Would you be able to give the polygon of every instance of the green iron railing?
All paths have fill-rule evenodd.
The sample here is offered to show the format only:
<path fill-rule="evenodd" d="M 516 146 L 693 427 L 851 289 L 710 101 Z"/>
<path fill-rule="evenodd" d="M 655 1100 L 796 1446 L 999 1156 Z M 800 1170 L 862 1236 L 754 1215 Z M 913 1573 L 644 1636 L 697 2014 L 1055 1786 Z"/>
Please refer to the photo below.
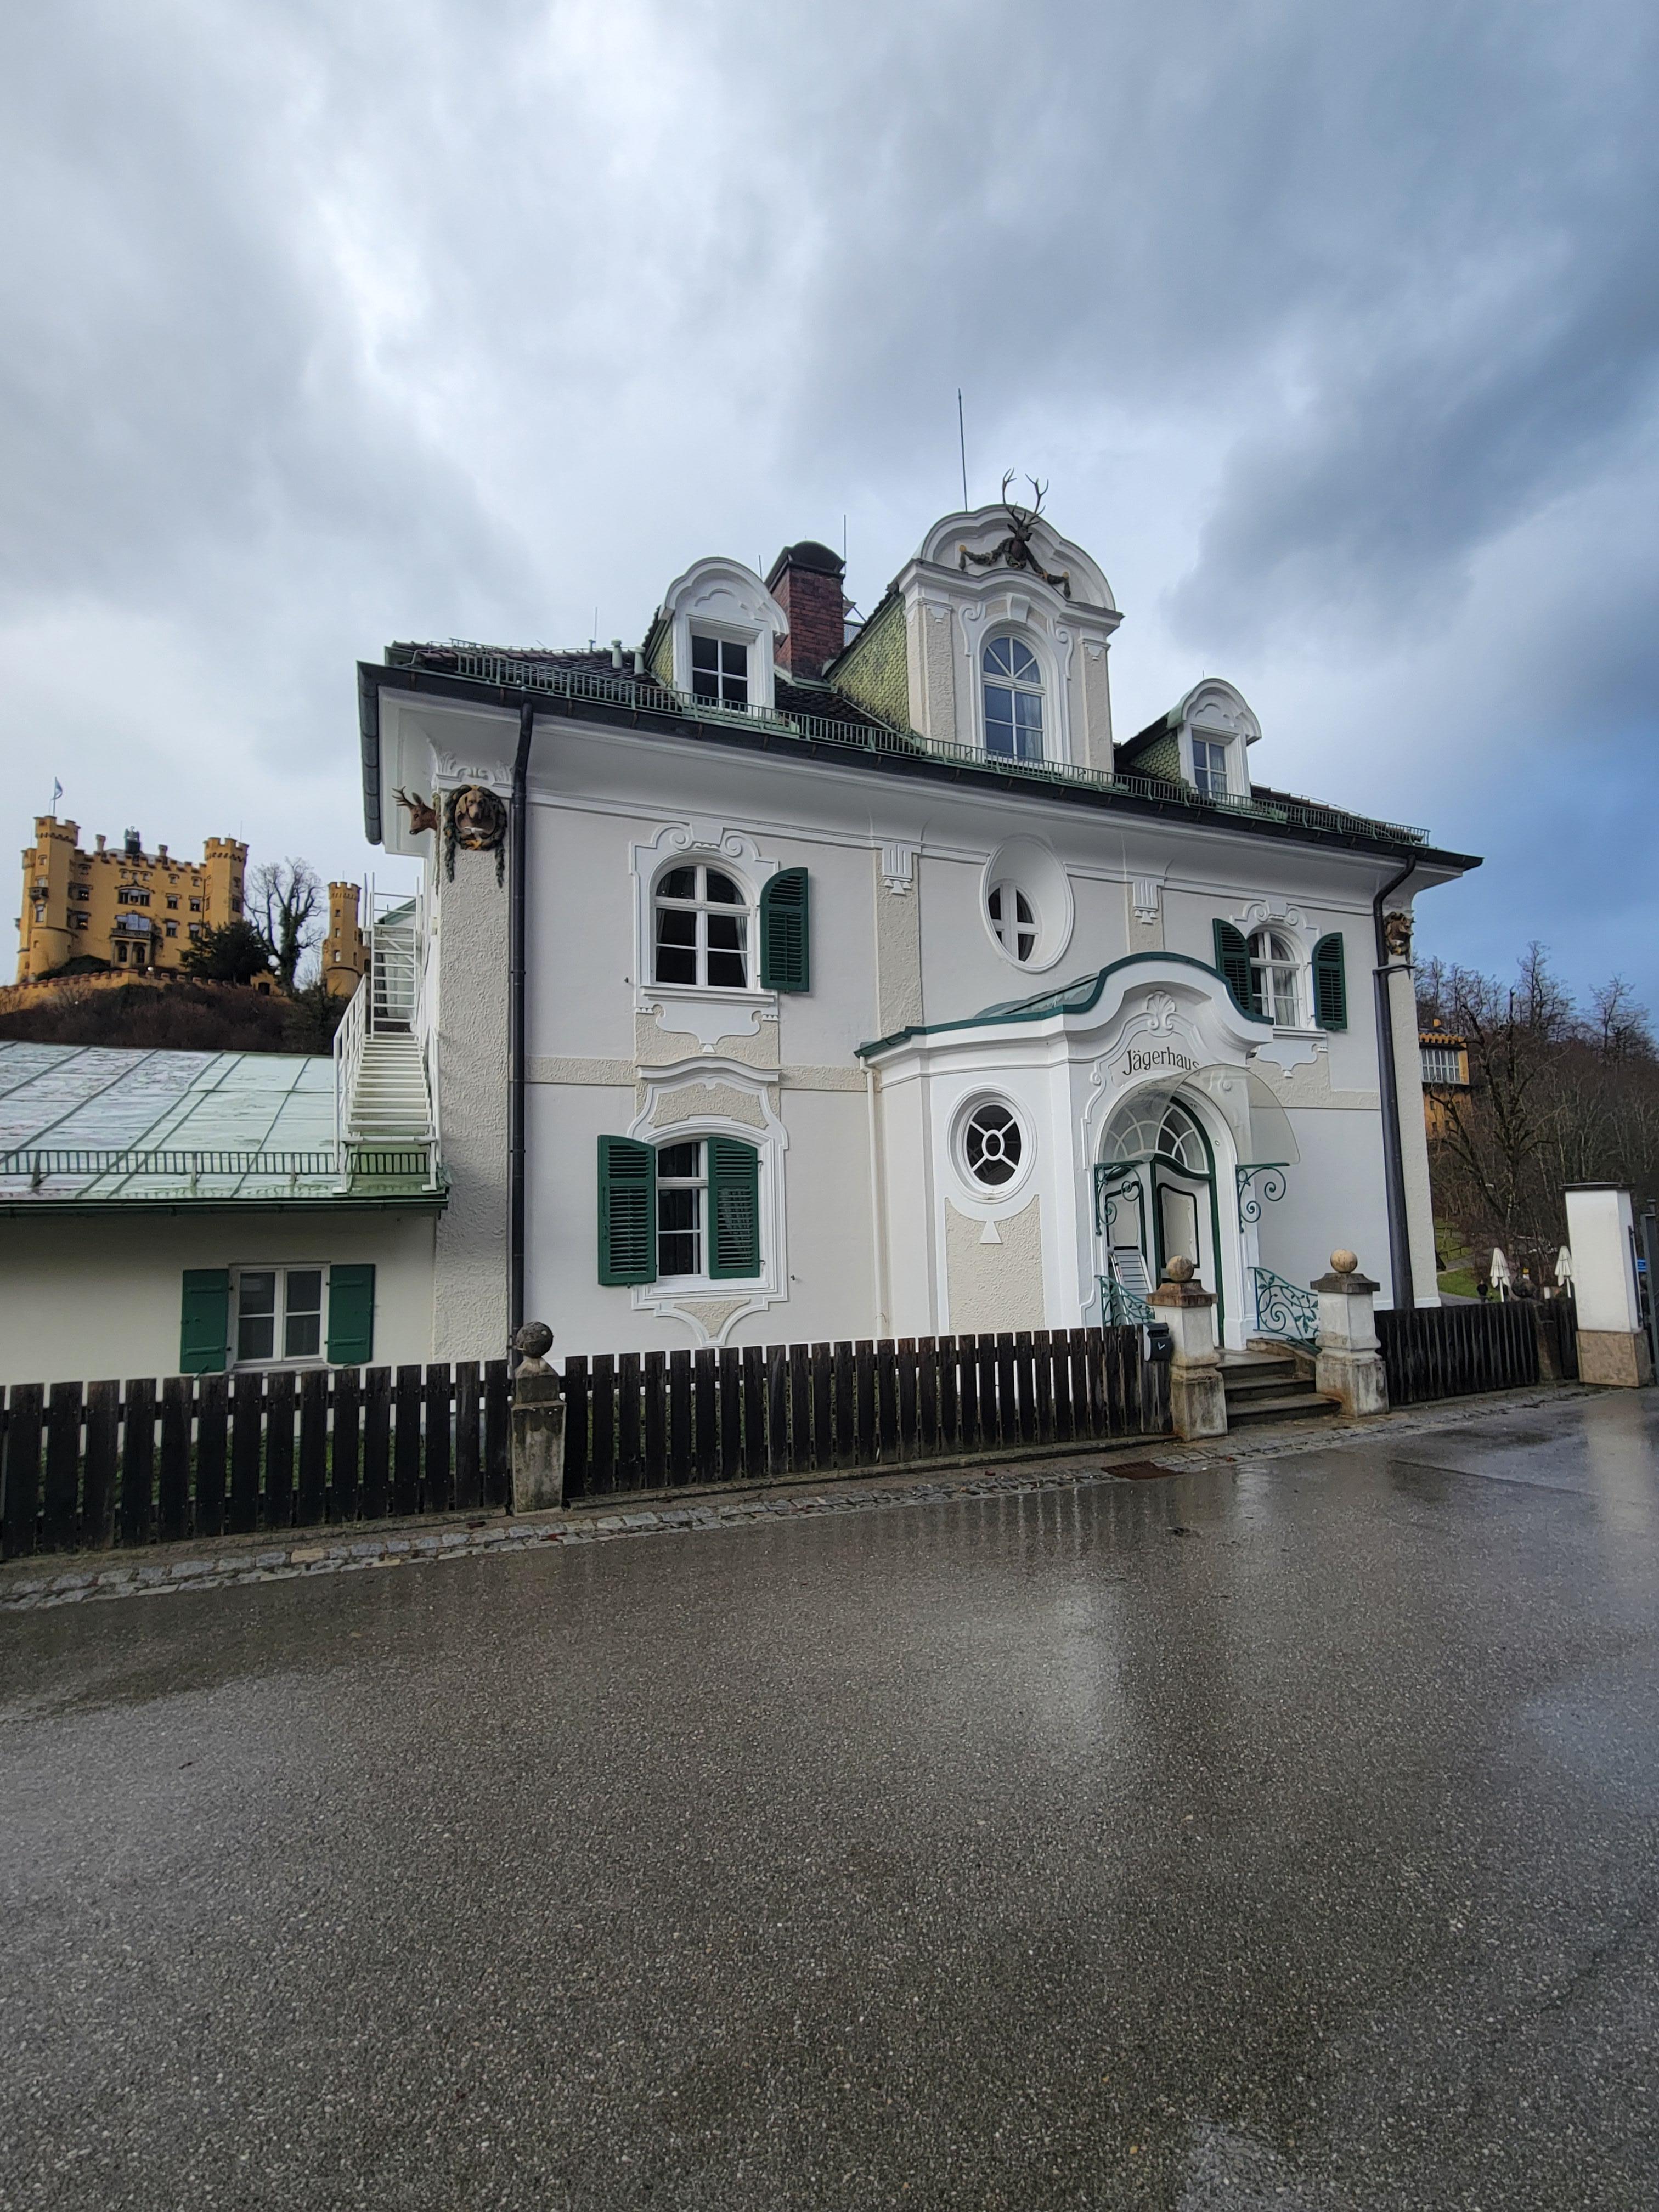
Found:
<path fill-rule="evenodd" d="M 1251 1269 L 1257 1334 L 1300 1344 L 1313 1346 L 1318 1336 L 1318 1298 L 1313 1291 L 1299 1287 L 1270 1270 L 1258 1266 Z"/>
<path fill-rule="evenodd" d="M 763 730 L 769 734 L 860 751 L 936 761 L 976 772 L 1012 775 L 1037 784 L 1073 786 L 1173 805 L 1200 815 L 1219 815 L 1407 846 L 1426 844 L 1427 830 L 1298 800 L 1205 793 L 1185 783 L 1050 761 L 1025 761 L 988 754 L 975 748 L 936 741 L 875 721 L 860 722 L 764 707 L 724 707 L 691 696 L 654 678 L 558 668 L 506 654 L 465 641 L 454 641 L 451 647 L 457 673 L 464 678 L 646 712 Z"/>
<path fill-rule="evenodd" d="M 1103 1275 L 1097 1278 L 1100 1295 L 1103 1327 L 1148 1326 L 1154 1322 L 1156 1316 L 1147 1299 L 1130 1291 L 1114 1277 Z"/>

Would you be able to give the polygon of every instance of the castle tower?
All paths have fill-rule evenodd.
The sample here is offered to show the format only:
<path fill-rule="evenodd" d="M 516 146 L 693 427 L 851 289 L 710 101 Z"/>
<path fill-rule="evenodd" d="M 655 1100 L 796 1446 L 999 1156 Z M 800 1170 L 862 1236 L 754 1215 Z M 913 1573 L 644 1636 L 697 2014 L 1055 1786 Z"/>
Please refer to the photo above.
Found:
<path fill-rule="evenodd" d="M 78 842 L 78 825 L 48 816 L 35 818 L 35 842 L 22 854 L 22 902 L 19 922 L 19 982 L 37 979 L 61 968 L 76 951 L 70 915 L 71 884 Z"/>
<path fill-rule="evenodd" d="M 329 885 L 329 928 L 321 947 L 322 976 L 329 994 L 349 1000 L 355 994 L 366 967 L 365 944 L 360 924 L 360 890 L 356 884 L 331 882 Z"/>
<path fill-rule="evenodd" d="M 204 846 L 204 872 L 205 888 L 204 920 L 212 927 L 222 927 L 230 922 L 244 919 L 244 875 L 248 848 L 244 842 L 227 838 L 208 838 Z"/>

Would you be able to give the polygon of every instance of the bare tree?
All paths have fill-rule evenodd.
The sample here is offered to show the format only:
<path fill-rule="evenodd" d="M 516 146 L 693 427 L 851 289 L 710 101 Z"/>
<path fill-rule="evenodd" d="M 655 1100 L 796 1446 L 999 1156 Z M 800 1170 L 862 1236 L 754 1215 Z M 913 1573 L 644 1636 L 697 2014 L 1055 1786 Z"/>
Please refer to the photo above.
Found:
<path fill-rule="evenodd" d="M 1512 1260 L 1546 1272 L 1565 1236 L 1564 1188 L 1579 1182 L 1614 1181 L 1650 1195 L 1659 1185 L 1659 1062 L 1647 1016 L 1620 978 L 1594 992 L 1586 1014 L 1550 970 L 1545 949 L 1534 943 L 1523 954 L 1515 985 L 1437 960 L 1424 963 L 1418 978 L 1421 1014 L 1464 1040 L 1468 1057 L 1469 1087 L 1437 1091 L 1440 1110 L 1430 1148 L 1437 1212 L 1458 1228 L 1469 1246 L 1500 1243 Z"/>
<path fill-rule="evenodd" d="M 246 905 L 269 949 L 274 968 L 284 988 L 291 992 L 301 958 L 319 939 L 321 931 L 312 927 L 324 888 L 319 878 L 307 861 L 291 857 L 285 861 L 260 863 L 247 880 Z"/>

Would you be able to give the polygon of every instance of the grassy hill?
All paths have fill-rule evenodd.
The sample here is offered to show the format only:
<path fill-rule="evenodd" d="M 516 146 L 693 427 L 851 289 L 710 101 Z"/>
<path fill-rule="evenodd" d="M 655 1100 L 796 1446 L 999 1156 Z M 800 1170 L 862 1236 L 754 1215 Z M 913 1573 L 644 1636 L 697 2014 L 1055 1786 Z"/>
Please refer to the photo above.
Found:
<path fill-rule="evenodd" d="M 295 998 L 229 985 L 182 980 L 159 982 L 79 978 L 56 984 L 0 988 L 0 1040 L 147 1049 L 327 1054 L 343 1000 L 327 1001 L 319 991 L 301 992 Z"/>

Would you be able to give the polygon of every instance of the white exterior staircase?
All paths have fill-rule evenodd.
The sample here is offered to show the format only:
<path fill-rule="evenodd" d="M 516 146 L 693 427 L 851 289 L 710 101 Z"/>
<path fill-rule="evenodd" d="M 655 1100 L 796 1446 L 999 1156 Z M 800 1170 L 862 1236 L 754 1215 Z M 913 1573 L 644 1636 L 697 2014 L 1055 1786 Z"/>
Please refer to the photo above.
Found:
<path fill-rule="evenodd" d="M 413 1177 L 432 1188 L 439 1178 L 439 1136 L 422 987 L 424 933 L 412 901 L 387 902 L 388 912 L 378 915 L 372 890 L 368 903 L 373 918 L 368 968 L 335 1035 L 337 1152 L 342 1188 L 407 1183 Z"/>

